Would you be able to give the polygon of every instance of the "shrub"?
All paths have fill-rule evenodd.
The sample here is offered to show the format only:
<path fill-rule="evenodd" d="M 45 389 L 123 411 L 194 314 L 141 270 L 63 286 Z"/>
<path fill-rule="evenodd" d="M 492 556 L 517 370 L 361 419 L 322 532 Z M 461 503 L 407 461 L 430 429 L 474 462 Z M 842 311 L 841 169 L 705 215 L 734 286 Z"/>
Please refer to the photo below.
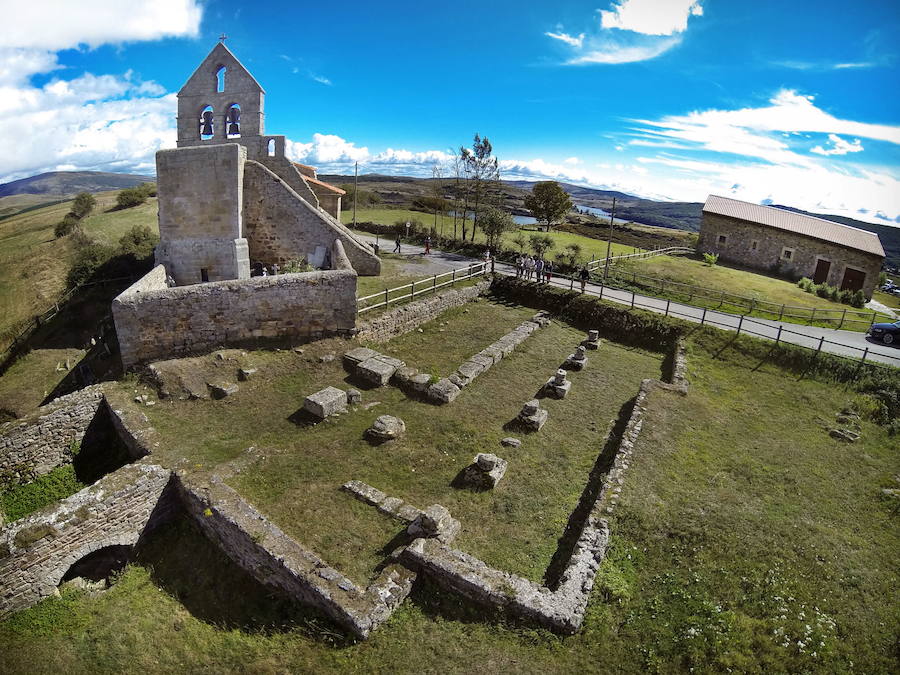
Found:
<path fill-rule="evenodd" d="M 56 238 L 60 238 L 69 234 L 79 227 L 79 218 L 75 213 L 71 212 L 64 216 L 62 220 L 54 227 L 54 234 Z"/>
<path fill-rule="evenodd" d="M 137 206 L 145 202 L 147 197 L 142 191 L 136 188 L 128 188 L 119 192 L 117 196 L 117 207 L 123 209 Z"/>
<path fill-rule="evenodd" d="M 157 187 L 156 183 L 152 182 L 146 182 L 142 183 L 135 188 L 145 195 L 147 197 L 157 197 Z"/>
<path fill-rule="evenodd" d="M 159 237 L 146 225 L 134 225 L 129 232 L 122 236 L 119 242 L 119 255 L 131 256 L 136 260 L 142 260 L 150 257 L 153 253 L 155 247 L 159 241 Z"/>
<path fill-rule="evenodd" d="M 102 243 L 91 241 L 87 244 L 79 245 L 73 265 L 68 274 L 68 284 L 73 287 L 83 284 L 95 276 L 99 269 L 109 261 L 115 255 L 116 251 L 112 246 Z"/>
<path fill-rule="evenodd" d="M 73 203 L 72 210 L 72 214 L 79 218 L 83 218 L 90 214 L 96 204 L 96 200 L 92 194 L 88 192 L 81 192 L 76 197 Z"/>
<path fill-rule="evenodd" d="M 803 277 L 797 282 L 798 287 L 804 291 L 810 293 L 814 292 L 815 285 L 811 278 Z"/>
<path fill-rule="evenodd" d="M 707 253 L 703 253 L 704 264 L 708 266 L 713 266 L 717 264 L 719 258 L 718 254 Z"/>
<path fill-rule="evenodd" d="M 533 234 L 529 238 L 529 244 L 532 250 L 539 256 L 543 256 L 544 254 L 555 246 L 555 241 L 548 235 Z"/>
<path fill-rule="evenodd" d="M 864 307 L 866 303 L 866 297 L 861 289 L 854 292 L 850 301 L 850 303 L 853 307 L 860 308 Z"/>

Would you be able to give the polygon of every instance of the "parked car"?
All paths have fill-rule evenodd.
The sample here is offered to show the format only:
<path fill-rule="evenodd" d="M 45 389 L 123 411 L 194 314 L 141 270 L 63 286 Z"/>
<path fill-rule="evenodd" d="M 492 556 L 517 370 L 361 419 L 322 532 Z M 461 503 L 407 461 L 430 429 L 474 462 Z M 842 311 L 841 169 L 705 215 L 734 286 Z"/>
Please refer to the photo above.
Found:
<path fill-rule="evenodd" d="M 900 320 L 890 323 L 877 323 L 872 325 L 867 332 L 867 338 L 882 342 L 887 345 L 894 344 L 900 344 Z"/>

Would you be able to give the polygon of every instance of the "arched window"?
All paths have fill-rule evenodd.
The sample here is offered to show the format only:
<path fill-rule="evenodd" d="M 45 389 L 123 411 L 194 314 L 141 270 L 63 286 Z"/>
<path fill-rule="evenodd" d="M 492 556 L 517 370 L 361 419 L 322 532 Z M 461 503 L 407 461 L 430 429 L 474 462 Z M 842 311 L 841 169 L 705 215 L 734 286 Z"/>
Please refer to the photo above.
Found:
<path fill-rule="evenodd" d="M 207 105 L 201 110 L 199 120 L 199 135 L 201 140 L 208 140 L 214 137 L 214 131 L 213 110 L 212 106 Z"/>
<path fill-rule="evenodd" d="M 276 153 L 276 146 L 275 139 L 269 139 L 267 146 L 267 153 L 269 157 L 274 157 Z"/>
<path fill-rule="evenodd" d="M 228 138 L 238 138 L 241 136 L 240 125 L 240 116 L 241 112 L 240 105 L 235 103 L 228 107 L 226 118 L 226 132 Z"/>
<path fill-rule="evenodd" d="M 225 84 L 226 66 L 220 66 L 216 73 L 216 92 L 221 93 L 225 91 Z"/>

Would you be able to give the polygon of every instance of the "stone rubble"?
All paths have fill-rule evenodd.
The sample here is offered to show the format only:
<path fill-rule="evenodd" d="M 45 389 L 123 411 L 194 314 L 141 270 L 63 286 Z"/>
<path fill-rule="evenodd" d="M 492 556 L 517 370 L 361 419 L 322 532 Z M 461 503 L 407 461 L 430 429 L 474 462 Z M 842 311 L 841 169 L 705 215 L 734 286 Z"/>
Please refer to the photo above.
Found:
<path fill-rule="evenodd" d="M 304 400 L 303 409 L 319 419 L 324 419 L 331 416 L 346 412 L 348 399 L 347 393 L 340 389 L 330 386 L 309 396 Z"/>
<path fill-rule="evenodd" d="M 508 467 L 507 461 L 491 453 L 479 453 L 474 459 L 472 464 L 465 469 L 463 475 L 463 481 L 466 485 L 478 489 L 493 489 L 503 477 Z"/>
<path fill-rule="evenodd" d="M 506 437 L 501 440 L 501 445 L 505 447 L 510 447 L 517 448 L 522 445 L 522 440 L 512 437 Z"/>
<path fill-rule="evenodd" d="M 582 343 L 583 346 L 590 350 L 598 350 L 601 343 L 598 330 L 589 330 L 587 337 Z"/>
<path fill-rule="evenodd" d="M 518 422 L 526 429 L 533 432 L 537 432 L 543 427 L 547 420 L 549 415 L 548 411 L 540 407 L 540 402 L 536 399 L 532 399 L 524 405 L 517 418 Z"/>
<path fill-rule="evenodd" d="M 562 369 L 558 369 L 555 375 L 548 380 L 544 387 L 544 393 L 557 399 L 564 399 L 571 389 L 572 382 L 567 379 L 567 371 Z"/>
<path fill-rule="evenodd" d="M 451 542 L 456 536 L 460 529 L 460 522 L 453 518 L 448 510 L 439 504 L 435 504 L 425 509 L 407 528 L 407 533 L 414 538 L 435 538 L 446 544 Z"/>
<path fill-rule="evenodd" d="M 399 418 L 389 415 L 380 415 L 374 422 L 372 426 L 367 429 L 365 433 L 366 437 L 375 442 L 380 443 L 396 439 L 403 435 L 406 429 L 405 423 Z"/>
<path fill-rule="evenodd" d="M 581 371 L 587 364 L 586 348 L 582 345 L 579 345 L 576 349 L 574 353 L 568 356 L 562 367 L 563 369 Z"/>

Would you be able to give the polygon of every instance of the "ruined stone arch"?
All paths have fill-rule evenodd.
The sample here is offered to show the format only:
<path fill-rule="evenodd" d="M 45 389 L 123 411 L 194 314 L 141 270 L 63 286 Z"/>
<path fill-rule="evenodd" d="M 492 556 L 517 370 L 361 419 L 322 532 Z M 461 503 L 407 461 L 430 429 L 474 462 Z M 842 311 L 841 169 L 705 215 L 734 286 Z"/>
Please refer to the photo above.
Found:
<path fill-rule="evenodd" d="M 52 572 L 46 577 L 46 593 L 42 593 L 43 596 L 49 595 L 53 588 L 58 586 L 66 574 L 75 564 L 91 554 L 104 548 L 115 546 L 122 546 L 133 547 L 138 541 L 140 533 L 136 532 L 129 532 L 105 536 L 82 546 L 64 557 L 60 557 Z"/>

